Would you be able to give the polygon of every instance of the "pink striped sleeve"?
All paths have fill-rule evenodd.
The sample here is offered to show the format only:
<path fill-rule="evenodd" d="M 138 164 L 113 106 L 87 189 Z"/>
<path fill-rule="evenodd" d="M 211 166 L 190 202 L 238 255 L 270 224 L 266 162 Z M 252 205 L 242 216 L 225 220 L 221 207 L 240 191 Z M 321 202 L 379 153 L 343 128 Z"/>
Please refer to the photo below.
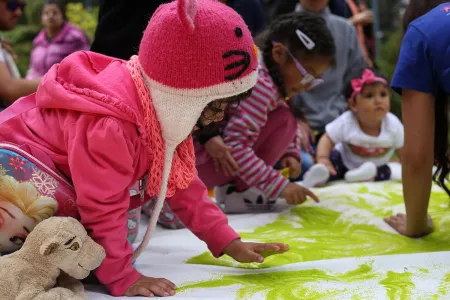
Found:
<path fill-rule="evenodd" d="M 300 128 L 297 128 L 297 132 L 296 135 L 293 140 L 288 147 L 285 154 L 284 153 L 284 157 L 290 156 L 296 158 L 300 163 L 301 161 L 301 132 Z"/>
<path fill-rule="evenodd" d="M 268 197 L 273 198 L 278 197 L 284 187 L 288 184 L 288 180 L 284 178 L 281 174 L 270 165 L 266 165 L 264 161 L 254 154 L 253 146 L 257 139 L 261 129 L 266 124 L 269 113 L 277 106 L 278 92 L 271 82 L 267 77 L 262 76 L 253 90 L 252 95 L 241 103 L 238 113 L 231 117 L 224 130 L 223 136 L 225 143 L 232 148 L 232 155 L 238 164 L 239 168 L 237 175 L 250 186 L 256 187 L 265 193 Z"/>

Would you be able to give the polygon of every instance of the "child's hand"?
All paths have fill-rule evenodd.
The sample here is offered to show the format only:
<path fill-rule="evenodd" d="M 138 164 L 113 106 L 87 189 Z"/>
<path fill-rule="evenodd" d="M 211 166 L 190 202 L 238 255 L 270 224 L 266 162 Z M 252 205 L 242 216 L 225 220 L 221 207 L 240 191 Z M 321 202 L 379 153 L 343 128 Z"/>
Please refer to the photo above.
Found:
<path fill-rule="evenodd" d="M 365 25 L 372 24 L 374 20 L 374 15 L 372 11 L 368 10 L 367 10 L 357 14 L 350 19 L 352 24 L 357 25 Z"/>
<path fill-rule="evenodd" d="M 150 297 L 157 296 L 164 297 L 171 296 L 175 295 L 175 289 L 177 289 L 176 285 L 170 281 L 166 279 L 162 278 L 157 278 L 147 277 L 142 275 L 139 279 L 128 288 L 124 296 L 141 296 Z"/>
<path fill-rule="evenodd" d="M 307 196 L 310 196 L 315 202 L 319 202 L 319 200 L 317 196 L 307 188 L 301 186 L 294 183 L 288 183 L 288 184 L 282 191 L 280 195 L 280 197 L 286 199 L 287 203 L 291 205 L 296 205 L 304 203 L 307 199 Z"/>
<path fill-rule="evenodd" d="M 264 258 L 276 254 L 281 254 L 285 252 L 289 251 L 289 246 L 285 244 L 277 243 L 250 243 L 242 242 L 239 238 L 233 241 L 224 249 L 224 253 L 231 257 L 237 261 L 243 263 L 257 262 L 260 263 L 264 262 Z"/>
<path fill-rule="evenodd" d="M 221 136 L 216 136 L 207 141 L 205 145 L 206 150 L 212 158 L 214 162 L 215 168 L 217 172 L 222 172 L 226 176 L 230 177 L 234 176 L 239 167 L 235 160 L 231 155 L 231 151 L 230 147 L 225 144 Z"/>
<path fill-rule="evenodd" d="M 284 157 L 281 161 L 281 167 L 284 168 L 289 168 L 289 176 L 291 179 L 295 179 L 299 176 L 300 176 L 302 170 L 300 162 L 295 158 L 291 156 L 286 156 L 288 157 Z"/>
<path fill-rule="evenodd" d="M 317 163 L 319 163 L 325 165 L 329 171 L 332 176 L 335 176 L 336 174 L 336 170 L 335 170 L 333 165 L 329 158 L 323 157 L 318 157 L 317 159 Z"/>

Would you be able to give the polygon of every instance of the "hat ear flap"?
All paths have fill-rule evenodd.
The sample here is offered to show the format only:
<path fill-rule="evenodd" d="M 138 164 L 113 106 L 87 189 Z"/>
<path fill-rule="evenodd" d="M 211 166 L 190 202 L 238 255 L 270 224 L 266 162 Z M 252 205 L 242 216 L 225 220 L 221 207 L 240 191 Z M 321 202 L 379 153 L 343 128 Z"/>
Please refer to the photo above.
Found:
<path fill-rule="evenodd" d="M 197 0 L 178 0 L 178 12 L 179 18 L 183 26 L 191 35 L 195 30 L 195 20 L 197 13 L 197 9 L 198 5 Z"/>

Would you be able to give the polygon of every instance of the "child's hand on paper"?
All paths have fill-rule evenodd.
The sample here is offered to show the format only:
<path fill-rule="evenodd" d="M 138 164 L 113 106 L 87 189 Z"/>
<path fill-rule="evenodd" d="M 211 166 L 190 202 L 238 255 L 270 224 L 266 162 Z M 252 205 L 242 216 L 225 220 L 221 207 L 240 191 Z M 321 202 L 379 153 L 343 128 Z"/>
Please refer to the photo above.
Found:
<path fill-rule="evenodd" d="M 246 263 L 255 262 L 260 263 L 264 262 L 264 258 L 276 254 L 281 254 L 289 251 L 289 246 L 285 244 L 277 243 L 252 243 L 242 242 L 239 238 L 233 241 L 224 249 L 224 253 L 231 257 L 237 261 L 242 263 Z"/>
<path fill-rule="evenodd" d="M 308 196 L 309 197 L 313 199 L 312 200 L 316 202 L 320 202 L 317 196 L 311 191 L 308 188 L 298 185 L 295 183 L 290 182 L 286 186 L 281 192 L 282 193 L 278 196 L 281 198 L 286 199 L 287 203 L 291 205 L 297 205 L 302 204 L 306 201 Z"/>
<path fill-rule="evenodd" d="M 166 297 L 175 295 L 175 291 L 177 288 L 175 284 L 168 280 L 163 278 L 157 278 L 149 277 L 142 275 L 139 279 L 128 288 L 124 296 L 140 296 L 151 297 L 155 296 Z"/>

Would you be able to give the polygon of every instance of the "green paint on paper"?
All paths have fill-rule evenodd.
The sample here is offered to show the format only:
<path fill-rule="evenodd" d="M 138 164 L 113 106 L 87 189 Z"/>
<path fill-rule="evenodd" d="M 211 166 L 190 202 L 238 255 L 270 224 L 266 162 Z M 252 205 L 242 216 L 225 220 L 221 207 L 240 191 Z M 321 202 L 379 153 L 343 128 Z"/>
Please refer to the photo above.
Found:
<path fill-rule="evenodd" d="M 213 279 L 184 284 L 177 292 L 185 292 L 198 289 L 229 288 L 221 291 L 225 293 L 230 291 L 229 287 L 234 286 L 236 290 L 235 299 L 249 299 L 258 294 L 267 300 L 318 299 L 328 300 L 337 299 L 379 299 L 383 288 L 388 300 L 407 300 L 411 299 L 430 300 L 440 299 L 450 293 L 450 273 L 445 276 L 438 291 L 439 295 L 423 291 L 418 295 L 412 280 L 413 275 L 417 282 L 425 282 L 429 280 L 430 270 L 422 268 L 412 268 L 411 272 L 399 272 L 389 271 L 385 273 L 373 270 L 372 263 L 361 264 L 358 268 L 342 273 L 315 269 L 294 271 L 272 272 L 265 270 L 253 270 L 251 274 L 231 275 L 214 275 Z"/>
<path fill-rule="evenodd" d="M 379 283 L 385 287 L 387 291 L 387 294 L 390 300 L 396 300 L 411 299 L 415 286 L 411 279 L 411 273 L 407 272 L 401 273 L 397 273 L 392 271 L 388 271 L 385 279 L 381 280 Z"/>
<path fill-rule="evenodd" d="M 280 215 L 273 223 L 257 227 L 253 231 L 240 233 L 243 240 L 258 242 L 282 242 L 290 245 L 291 250 L 284 254 L 267 257 L 263 264 L 241 264 L 226 256 L 216 260 L 209 252 L 190 258 L 187 263 L 235 267 L 250 269 L 267 268 L 300 262 L 338 258 L 396 254 L 407 254 L 450 250 L 450 220 L 448 196 L 441 190 L 433 189 L 428 211 L 434 220 L 435 232 L 421 239 L 412 239 L 387 231 L 379 225 L 384 217 L 404 208 L 401 183 L 387 183 L 341 185 L 316 190 L 322 203 L 316 204 L 308 202 Z M 265 294 L 267 300 L 294 299 L 374 299 L 376 293 L 375 289 L 385 289 L 389 299 L 412 299 L 415 287 L 411 277 L 427 279 L 430 275 L 428 269 L 409 267 L 403 274 L 391 271 L 385 274 L 374 272 L 370 265 L 363 265 L 359 268 L 343 274 L 332 273 L 315 269 L 298 271 L 272 272 L 268 270 L 248 270 L 253 274 L 219 276 L 215 279 L 195 283 L 182 287 L 182 291 L 200 288 L 216 288 L 238 285 L 237 299 L 249 299 L 259 293 Z M 436 294 L 423 294 L 424 299 L 439 299 L 450 294 L 450 272 L 443 279 Z"/>
<path fill-rule="evenodd" d="M 276 255 L 268 257 L 263 264 L 241 264 L 226 256 L 218 260 L 208 252 L 189 259 L 186 263 L 248 268 L 265 268 L 299 262 L 336 258 L 355 257 L 378 255 L 419 253 L 450 250 L 450 216 L 448 206 L 448 196 L 442 191 L 433 191 L 429 211 L 434 220 L 435 232 L 421 239 L 412 239 L 387 231 L 372 223 L 393 213 L 393 207 L 403 207 L 403 202 L 401 185 L 397 183 L 381 183 L 377 184 L 364 184 L 344 185 L 320 189 L 318 193 L 322 203 L 316 204 L 307 203 L 279 216 L 275 222 L 255 228 L 252 232 L 246 232 L 240 233 L 242 240 L 260 242 L 282 242 L 290 245 L 291 250 L 283 255 Z"/>
<path fill-rule="evenodd" d="M 439 286 L 438 292 L 440 295 L 449 296 L 450 296 L 450 273 L 448 273 L 441 282 Z"/>
<path fill-rule="evenodd" d="M 296 299 L 341 299 L 350 297 L 353 299 L 373 299 L 373 292 L 361 283 L 370 280 L 380 280 L 384 275 L 374 272 L 372 266 L 367 264 L 364 264 L 355 269 L 345 273 L 331 273 L 316 269 L 308 270 L 249 274 L 241 275 L 222 275 L 212 280 L 194 283 L 183 286 L 177 291 L 179 293 L 194 289 L 205 289 L 227 287 L 235 285 L 240 286 L 236 294 L 236 299 L 247 300 L 260 293 L 265 294 L 265 300 Z M 319 284 L 327 284 L 326 288 L 319 288 Z M 349 283 L 355 283 L 350 285 L 345 285 Z"/>

